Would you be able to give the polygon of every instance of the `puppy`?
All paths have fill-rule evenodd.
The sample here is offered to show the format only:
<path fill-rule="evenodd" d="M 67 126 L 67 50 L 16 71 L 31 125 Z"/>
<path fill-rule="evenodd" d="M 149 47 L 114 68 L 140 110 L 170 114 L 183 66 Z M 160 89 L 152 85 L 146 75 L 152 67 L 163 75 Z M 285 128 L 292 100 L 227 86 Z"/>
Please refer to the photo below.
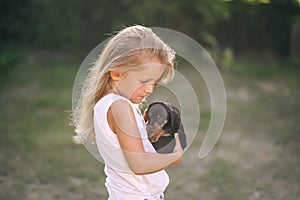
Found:
<path fill-rule="evenodd" d="M 179 111 L 175 106 L 169 103 L 165 102 L 154 102 L 149 105 L 147 109 L 144 113 L 144 119 L 146 124 L 146 128 L 148 135 L 150 141 L 158 153 L 171 153 L 173 150 L 175 145 L 174 134 L 176 131 L 179 135 L 179 137 L 182 148 L 185 148 L 187 145 L 186 137 Z"/>

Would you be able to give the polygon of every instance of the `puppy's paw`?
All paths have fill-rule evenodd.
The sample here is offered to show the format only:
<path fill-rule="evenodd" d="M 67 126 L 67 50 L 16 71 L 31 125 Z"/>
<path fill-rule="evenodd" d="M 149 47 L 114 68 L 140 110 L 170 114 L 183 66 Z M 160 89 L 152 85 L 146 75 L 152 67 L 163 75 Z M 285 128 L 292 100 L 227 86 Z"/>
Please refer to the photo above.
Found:
<path fill-rule="evenodd" d="M 159 140 L 160 136 L 161 135 L 157 134 L 153 136 L 148 139 L 152 142 L 157 142 Z"/>

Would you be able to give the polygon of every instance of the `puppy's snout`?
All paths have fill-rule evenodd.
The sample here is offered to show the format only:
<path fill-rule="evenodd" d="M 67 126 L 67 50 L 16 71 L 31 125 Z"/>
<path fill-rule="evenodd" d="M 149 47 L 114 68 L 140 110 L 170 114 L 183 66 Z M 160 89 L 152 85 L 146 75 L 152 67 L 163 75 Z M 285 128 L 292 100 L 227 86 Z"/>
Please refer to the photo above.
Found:
<path fill-rule="evenodd" d="M 154 128 L 153 124 L 149 123 L 150 124 L 147 124 L 146 128 L 148 133 L 153 134 L 154 132 Z"/>
<path fill-rule="evenodd" d="M 152 130 L 153 128 L 154 127 L 150 124 L 148 124 L 147 127 L 148 130 Z"/>

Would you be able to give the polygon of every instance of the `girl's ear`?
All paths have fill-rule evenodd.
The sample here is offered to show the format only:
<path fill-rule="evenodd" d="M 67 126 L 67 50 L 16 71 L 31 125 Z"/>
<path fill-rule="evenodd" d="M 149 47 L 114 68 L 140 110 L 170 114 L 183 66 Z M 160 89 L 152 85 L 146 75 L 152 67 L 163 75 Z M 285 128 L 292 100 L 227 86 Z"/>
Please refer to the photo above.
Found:
<path fill-rule="evenodd" d="M 110 75 L 113 80 L 116 81 L 120 80 L 121 76 L 121 73 L 120 73 L 116 71 L 110 71 Z"/>

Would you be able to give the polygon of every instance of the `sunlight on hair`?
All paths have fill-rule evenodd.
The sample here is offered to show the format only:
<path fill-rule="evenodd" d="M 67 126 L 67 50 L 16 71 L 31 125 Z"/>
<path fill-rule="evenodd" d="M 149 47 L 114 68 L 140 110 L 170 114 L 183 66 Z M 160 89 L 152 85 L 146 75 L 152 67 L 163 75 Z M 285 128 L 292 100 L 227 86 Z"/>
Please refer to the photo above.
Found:
<path fill-rule="evenodd" d="M 119 38 L 111 37 L 94 48 L 88 55 L 82 64 L 77 74 L 73 90 L 73 111 L 74 119 L 78 126 L 76 128 L 78 136 L 74 138 L 74 143 L 82 143 L 89 152 L 98 160 L 103 163 L 103 158 L 113 166 L 124 171 L 129 171 L 128 166 L 122 165 L 114 159 L 109 159 L 109 155 L 100 154 L 97 146 L 97 142 L 101 143 L 101 148 L 112 148 L 102 141 L 95 140 L 93 124 L 93 109 L 96 103 L 95 98 L 95 94 L 97 94 L 96 88 L 90 87 L 106 83 L 108 79 L 101 80 L 105 73 L 109 72 L 110 66 L 114 69 L 125 64 L 133 66 L 132 63 L 135 60 L 130 58 L 136 54 L 131 54 L 135 48 L 132 42 L 136 43 L 139 38 L 134 38 L 133 42 L 126 38 L 121 38 L 123 44 L 131 43 L 132 47 L 125 46 L 129 49 L 130 53 L 128 55 L 128 49 L 114 49 L 113 47 L 120 43 Z M 161 39 L 172 48 L 158 42 L 156 47 L 151 46 L 153 43 L 146 44 L 146 39 L 140 48 L 153 49 L 153 54 L 162 60 L 165 60 L 163 64 L 169 66 L 168 62 L 173 62 L 175 57 L 175 53 L 190 63 L 199 79 L 203 78 L 210 96 L 211 112 L 210 122 L 203 141 L 199 149 L 198 158 L 204 158 L 211 152 L 218 140 L 222 131 L 224 125 L 226 113 L 226 96 L 224 84 L 220 73 L 216 65 L 210 56 L 201 45 L 191 38 L 179 32 L 168 29 L 156 27 L 152 27 L 153 33 L 148 33 L 153 37 L 159 41 Z M 175 69 L 175 76 L 172 81 L 162 86 L 172 92 L 178 103 L 181 111 L 183 124 L 186 124 L 188 144 L 188 147 L 192 143 L 199 131 L 200 115 L 200 103 L 197 97 L 197 85 L 194 85 L 193 77 L 186 76 Z M 91 70 L 96 77 L 92 77 L 89 73 Z M 100 98 L 104 93 L 100 91 Z M 85 102 L 87 107 L 82 107 Z M 90 100 L 86 101 L 87 96 Z M 85 86 L 86 83 L 89 87 Z"/>

